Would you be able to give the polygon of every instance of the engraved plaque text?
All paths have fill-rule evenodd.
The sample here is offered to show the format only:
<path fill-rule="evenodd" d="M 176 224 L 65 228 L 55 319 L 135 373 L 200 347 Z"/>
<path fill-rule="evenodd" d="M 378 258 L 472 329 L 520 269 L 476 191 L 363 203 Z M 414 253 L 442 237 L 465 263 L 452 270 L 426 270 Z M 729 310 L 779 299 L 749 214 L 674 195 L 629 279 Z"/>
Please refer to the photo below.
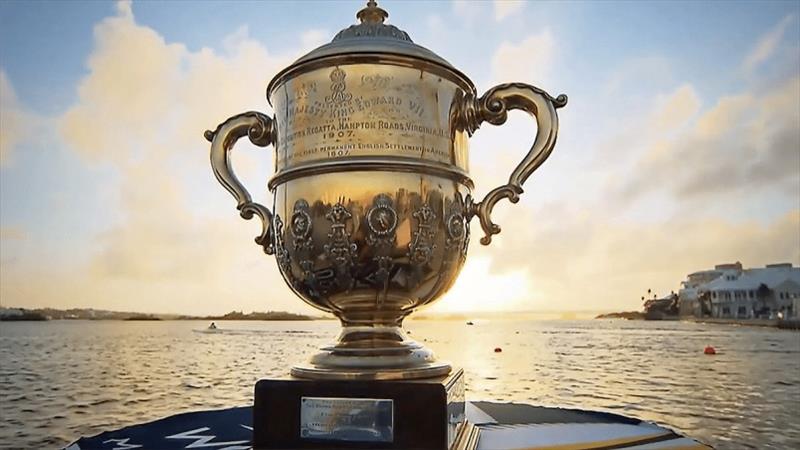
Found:
<path fill-rule="evenodd" d="M 300 437 L 304 439 L 359 442 L 393 442 L 393 401 L 389 399 L 343 398 L 313 397 L 301 397 Z"/>

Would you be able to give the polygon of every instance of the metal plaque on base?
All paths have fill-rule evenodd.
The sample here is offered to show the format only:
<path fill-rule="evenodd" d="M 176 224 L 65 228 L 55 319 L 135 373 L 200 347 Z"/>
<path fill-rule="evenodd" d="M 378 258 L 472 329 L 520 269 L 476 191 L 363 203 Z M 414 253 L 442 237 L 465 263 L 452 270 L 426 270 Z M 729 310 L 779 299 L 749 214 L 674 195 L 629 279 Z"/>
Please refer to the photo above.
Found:
<path fill-rule="evenodd" d="M 260 380 L 256 385 L 253 415 L 254 449 L 405 449 L 431 450 L 472 449 L 477 443 L 477 432 L 465 420 L 465 387 L 463 370 L 457 369 L 447 376 L 432 379 L 375 381 L 310 380 L 294 378 Z"/>

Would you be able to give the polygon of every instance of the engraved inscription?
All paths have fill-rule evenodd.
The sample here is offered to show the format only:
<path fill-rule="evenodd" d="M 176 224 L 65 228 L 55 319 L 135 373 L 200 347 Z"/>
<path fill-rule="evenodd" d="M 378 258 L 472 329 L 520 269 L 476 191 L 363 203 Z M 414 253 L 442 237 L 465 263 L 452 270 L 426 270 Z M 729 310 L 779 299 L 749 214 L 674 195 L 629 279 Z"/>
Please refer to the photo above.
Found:
<path fill-rule="evenodd" d="M 346 87 L 345 81 L 346 75 L 344 71 L 337 67 L 330 73 L 331 87 L 331 96 L 326 97 L 326 103 L 337 105 L 352 99 L 352 94 L 345 91 Z"/>
<path fill-rule="evenodd" d="M 441 90 L 448 86 L 432 75 L 408 68 L 372 65 L 349 65 L 328 69 L 323 69 L 298 76 L 273 93 L 272 101 L 275 107 L 278 133 L 277 169 L 281 170 L 316 161 L 363 156 L 398 156 L 445 163 L 453 163 L 451 131 L 448 112 L 455 88 L 451 92 Z"/>
<path fill-rule="evenodd" d="M 383 76 L 379 74 L 375 74 L 373 75 L 363 75 L 361 78 L 361 85 L 374 90 L 377 89 L 384 89 L 388 87 L 393 77 L 387 76 Z"/>
<path fill-rule="evenodd" d="M 393 442 L 393 419 L 394 409 L 393 400 L 389 399 L 311 397 L 301 397 L 300 420 L 300 438 L 305 439 L 327 440 L 351 442 Z"/>

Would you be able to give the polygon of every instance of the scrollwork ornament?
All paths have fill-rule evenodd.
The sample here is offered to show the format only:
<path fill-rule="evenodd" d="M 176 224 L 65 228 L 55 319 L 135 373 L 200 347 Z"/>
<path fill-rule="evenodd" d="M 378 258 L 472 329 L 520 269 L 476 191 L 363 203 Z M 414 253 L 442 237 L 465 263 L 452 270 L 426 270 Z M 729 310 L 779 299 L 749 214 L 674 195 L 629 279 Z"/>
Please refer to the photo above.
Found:
<path fill-rule="evenodd" d="M 304 259 L 299 261 L 298 265 L 299 265 L 303 273 L 303 282 L 308 289 L 309 295 L 314 298 L 318 298 L 320 294 L 318 284 L 317 276 L 314 270 L 314 262 L 308 259 Z"/>
<path fill-rule="evenodd" d="M 386 194 L 380 194 L 373 199 L 373 205 L 366 214 L 366 223 L 368 228 L 367 243 L 375 252 L 374 260 L 378 268 L 366 279 L 376 282 L 385 290 L 394 265 L 391 252 L 396 242 L 396 230 L 398 222 L 398 216 L 393 204 L 392 198 Z"/>
<path fill-rule="evenodd" d="M 264 250 L 268 254 L 273 254 L 274 250 L 273 240 L 274 234 L 271 228 L 272 220 L 272 214 L 266 207 L 253 201 L 249 193 L 236 176 L 230 164 L 229 155 L 235 144 L 238 140 L 246 135 L 253 144 L 264 147 L 275 142 L 275 131 L 274 121 L 264 114 L 254 111 L 249 111 L 232 117 L 219 124 L 214 131 L 208 130 L 204 131 L 204 137 L 211 142 L 210 161 L 216 178 L 225 189 L 233 195 L 237 202 L 237 208 L 242 218 L 249 220 L 256 216 L 260 217 L 262 224 L 262 232 L 255 240 Z"/>
<path fill-rule="evenodd" d="M 312 225 L 312 220 L 309 211 L 309 205 L 304 199 L 300 199 L 295 202 L 291 219 L 290 229 L 294 239 L 293 243 L 295 251 L 312 250 L 313 244 L 311 237 Z"/>
<path fill-rule="evenodd" d="M 485 235 L 479 241 L 484 245 L 490 244 L 494 234 L 498 234 L 502 229 L 491 220 L 491 213 L 496 203 L 503 199 L 507 199 L 512 203 L 517 203 L 523 191 L 522 186 L 530 175 L 548 158 L 555 145 L 558 132 L 558 119 L 555 109 L 567 105 L 567 96 L 562 94 L 554 98 L 545 91 L 537 87 L 522 83 L 510 83 L 498 85 L 492 88 L 479 98 L 475 98 L 471 93 L 464 93 L 457 98 L 455 122 L 459 128 L 467 131 L 471 135 L 484 121 L 497 126 L 506 122 L 509 110 L 523 110 L 535 119 L 537 124 L 537 133 L 533 144 L 523 160 L 510 175 L 508 183 L 490 191 L 480 203 L 468 206 L 469 216 L 478 215 Z"/>
<path fill-rule="evenodd" d="M 213 142 L 214 138 L 228 122 L 240 119 L 249 119 L 252 121 L 250 125 L 247 129 L 247 135 L 250 141 L 255 145 L 263 147 L 275 142 L 274 135 L 276 131 L 274 127 L 274 121 L 270 118 L 262 113 L 255 111 L 249 111 L 231 117 L 225 122 L 218 125 L 214 131 L 208 130 L 204 131 L 204 136 L 209 142 Z M 237 135 L 234 139 L 239 137 Z"/>
<path fill-rule="evenodd" d="M 292 285 L 296 284 L 291 268 L 290 256 L 288 251 L 285 246 L 284 239 L 284 225 L 280 216 L 276 214 L 274 223 L 275 227 L 275 253 L 276 259 L 281 270 L 285 277 L 289 280 Z"/>
<path fill-rule="evenodd" d="M 464 239 L 462 245 L 462 249 L 461 254 L 462 262 L 466 260 L 471 235 L 470 232 L 470 222 L 466 220 L 465 225 L 465 232 Z"/>
<path fill-rule="evenodd" d="M 272 216 L 270 212 L 263 206 L 254 202 L 247 202 L 240 209 L 240 216 L 247 220 L 253 219 L 254 215 L 258 215 L 262 222 L 262 231 L 260 235 L 255 238 L 255 242 L 262 247 L 264 252 L 269 255 L 273 255 L 275 250 L 274 243 L 274 234 L 271 226 Z"/>
<path fill-rule="evenodd" d="M 456 193 L 456 196 L 450 205 L 447 218 L 445 222 L 445 226 L 447 233 L 447 238 L 445 244 L 448 250 L 458 247 L 464 238 L 465 236 L 465 224 L 466 222 L 463 211 L 463 204 L 460 193 Z"/>
<path fill-rule="evenodd" d="M 294 205 L 289 228 L 293 238 L 293 247 L 298 265 L 302 271 L 302 282 L 308 289 L 309 295 L 315 297 L 319 296 L 317 285 L 317 278 L 314 271 L 313 252 L 314 246 L 312 236 L 312 220 L 308 203 L 305 199 L 298 199 Z"/>
<path fill-rule="evenodd" d="M 396 240 L 396 229 L 398 221 L 398 217 L 393 205 L 392 199 L 387 194 L 380 194 L 374 199 L 372 208 L 369 209 L 366 215 L 366 220 L 369 230 L 369 234 L 367 238 L 368 244 L 376 246 L 393 246 Z"/>
<path fill-rule="evenodd" d="M 408 257 L 412 265 L 421 266 L 428 264 L 431 260 L 436 246 L 434 242 L 436 231 L 434 225 L 437 215 L 428 204 L 424 204 L 411 215 L 418 221 L 417 229 L 413 233 L 413 237 L 412 241 L 409 245 Z"/>
<path fill-rule="evenodd" d="M 547 92 L 537 87 L 523 83 L 508 83 L 506 84 L 501 84 L 492 88 L 479 98 L 475 100 L 477 113 L 474 117 L 479 120 L 474 129 L 477 129 L 481 122 L 487 122 L 493 125 L 501 125 L 506 122 L 508 115 L 508 111 L 515 109 L 535 109 L 535 108 L 526 108 L 520 100 L 515 96 L 507 95 L 508 92 L 519 91 L 528 94 L 532 93 L 542 97 L 547 101 L 555 108 L 560 108 L 565 106 L 568 101 L 568 97 L 564 93 L 554 98 Z M 538 111 L 533 110 L 532 113 L 537 115 Z"/>
<path fill-rule="evenodd" d="M 350 241 L 350 234 L 346 228 L 346 221 L 352 218 L 352 214 L 348 211 L 346 207 L 339 202 L 334 205 L 328 212 L 325 217 L 332 222 L 330 234 L 328 232 L 329 243 L 324 245 L 324 251 L 332 261 L 337 270 L 337 279 L 340 285 L 350 284 L 351 280 L 350 272 L 357 252 L 357 245 Z"/>

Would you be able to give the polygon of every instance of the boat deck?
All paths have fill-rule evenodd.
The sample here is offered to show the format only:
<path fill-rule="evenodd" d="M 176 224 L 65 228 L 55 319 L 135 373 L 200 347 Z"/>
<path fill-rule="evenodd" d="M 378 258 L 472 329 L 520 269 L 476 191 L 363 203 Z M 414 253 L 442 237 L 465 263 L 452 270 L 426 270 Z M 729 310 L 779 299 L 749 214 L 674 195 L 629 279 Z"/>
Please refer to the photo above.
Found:
<path fill-rule="evenodd" d="M 567 450 L 588 449 L 601 450 L 622 449 L 639 450 L 672 449 L 704 449 L 711 448 L 655 424 L 614 414 L 579 410 L 542 407 L 524 404 L 483 402 L 471 402 L 467 404 L 467 419 L 481 429 L 478 449 L 500 450 L 505 449 L 552 449 Z M 252 407 L 237 407 L 228 409 L 185 413 L 80 439 L 68 446 L 65 450 L 159 449 L 210 448 L 232 450 L 251 450 Z"/>

